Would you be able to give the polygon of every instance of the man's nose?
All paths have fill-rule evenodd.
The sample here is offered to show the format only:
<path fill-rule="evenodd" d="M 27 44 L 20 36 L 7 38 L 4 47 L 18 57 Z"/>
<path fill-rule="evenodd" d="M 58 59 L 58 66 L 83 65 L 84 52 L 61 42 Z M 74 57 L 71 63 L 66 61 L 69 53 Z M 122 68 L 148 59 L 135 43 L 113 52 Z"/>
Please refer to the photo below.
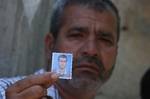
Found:
<path fill-rule="evenodd" d="M 87 40 L 82 46 L 82 53 L 85 55 L 94 56 L 98 56 L 98 51 L 99 53 L 98 47 L 100 46 L 97 45 L 95 40 Z"/>

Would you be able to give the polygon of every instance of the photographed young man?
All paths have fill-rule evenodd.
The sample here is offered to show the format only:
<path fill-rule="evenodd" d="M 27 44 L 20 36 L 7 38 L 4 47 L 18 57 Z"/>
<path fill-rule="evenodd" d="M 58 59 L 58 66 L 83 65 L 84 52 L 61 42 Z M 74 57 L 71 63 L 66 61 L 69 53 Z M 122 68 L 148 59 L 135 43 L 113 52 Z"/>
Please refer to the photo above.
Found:
<path fill-rule="evenodd" d="M 66 72 L 67 60 L 67 56 L 65 55 L 60 55 L 58 58 L 58 62 L 59 66 L 58 73 L 61 77 L 62 76 L 65 74 L 66 74 L 67 70 Z"/>

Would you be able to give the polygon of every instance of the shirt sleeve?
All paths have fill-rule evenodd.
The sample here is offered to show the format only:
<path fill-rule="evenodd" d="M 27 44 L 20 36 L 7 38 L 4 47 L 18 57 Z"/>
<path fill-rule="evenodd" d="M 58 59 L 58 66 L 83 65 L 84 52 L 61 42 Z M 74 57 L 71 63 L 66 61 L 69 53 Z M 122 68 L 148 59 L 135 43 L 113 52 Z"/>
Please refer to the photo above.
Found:
<path fill-rule="evenodd" d="M 21 76 L 23 77 L 19 77 L 7 78 L 1 78 L 0 81 L 0 99 L 6 99 L 6 97 L 5 93 L 7 88 L 19 80 L 23 79 L 25 77 Z"/>
<path fill-rule="evenodd" d="M 5 89 L 2 83 L 0 83 L 0 99 L 6 99 L 5 94 Z"/>

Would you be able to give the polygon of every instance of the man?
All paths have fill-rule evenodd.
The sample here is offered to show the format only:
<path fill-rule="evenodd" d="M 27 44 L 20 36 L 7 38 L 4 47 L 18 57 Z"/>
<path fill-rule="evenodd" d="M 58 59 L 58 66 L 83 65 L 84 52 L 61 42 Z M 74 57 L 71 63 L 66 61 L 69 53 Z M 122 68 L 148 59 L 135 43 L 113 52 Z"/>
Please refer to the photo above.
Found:
<path fill-rule="evenodd" d="M 111 74 L 113 70 L 115 63 L 117 54 L 119 35 L 119 17 L 118 12 L 116 8 L 110 0 L 58 0 L 54 6 L 54 11 L 52 15 L 51 22 L 50 33 L 46 35 L 45 42 L 46 47 L 45 50 L 47 54 L 47 60 L 48 62 L 47 66 L 46 71 L 50 71 L 49 65 L 51 64 L 51 58 L 49 58 L 52 52 L 63 52 L 67 53 L 68 52 L 73 53 L 73 78 L 70 80 L 59 80 L 58 75 L 53 73 L 49 72 L 44 73 L 44 69 L 42 74 L 19 78 L 14 80 L 10 79 L 2 79 L 0 84 L 1 88 L 1 96 L 4 97 L 6 96 L 7 99 L 43 99 L 48 97 L 46 96 L 50 96 L 54 99 L 94 99 L 96 95 L 97 91 L 102 84 L 107 81 Z"/>
<path fill-rule="evenodd" d="M 62 77 L 65 73 L 66 75 L 66 68 L 67 60 L 67 56 L 65 55 L 60 55 L 58 58 L 59 68 L 58 72 Z"/>

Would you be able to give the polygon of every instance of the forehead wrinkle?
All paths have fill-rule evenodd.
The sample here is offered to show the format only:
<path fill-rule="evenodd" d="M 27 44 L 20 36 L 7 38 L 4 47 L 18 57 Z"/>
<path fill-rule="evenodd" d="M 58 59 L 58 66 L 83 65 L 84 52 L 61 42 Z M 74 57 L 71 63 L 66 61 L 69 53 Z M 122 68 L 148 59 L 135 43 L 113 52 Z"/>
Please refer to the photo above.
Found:
<path fill-rule="evenodd" d="M 92 12 L 92 15 L 87 14 L 86 12 L 86 14 L 80 13 L 82 14 L 78 13 L 77 12 L 76 16 L 73 15 L 65 17 L 73 20 L 71 21 L 70 21 L 69 25 L 70 23 L 70 27 L 71 25 L 79 27 L 87 28 L 92 26 L 96 26 L 98 18 L 97 19 L 96 15 L 93 14 L 96 14 Z M 82 22 L 82 24 L 79 23 Z M 86 24 L 89 23 L 91 24 Z M 90 13 L 91 13 L 91 12 L 90 11 Z M 80 20 L 80 21 L 79 22 L 79 20 Z M 72 25 L 72 23 L 73 23 L 73 24 Z"/>
<path fill-rule="evenodd" d="M 79 18 L 77 17 L 83 18 L 81 17 L 85 18 L 88 18 L 94 20 L 96 20 L 98 18 L 94 16 L 97 16 L 95 15 L 97 11 L 95 11 L 89 8 L 83 6 L 71 5 L 73 6 L 69 6 L 65 8 L 63 16 L 64 17 L 68 16 L 67 17 L 69 16 L 70 18 L 74 17 Z M 92 12 L 92 16 L 90 16 L 91 14 Z M 83 14 L 84 11 L 84 16 Z M 71 11 L 72 10 L 74 11 Z"/>

